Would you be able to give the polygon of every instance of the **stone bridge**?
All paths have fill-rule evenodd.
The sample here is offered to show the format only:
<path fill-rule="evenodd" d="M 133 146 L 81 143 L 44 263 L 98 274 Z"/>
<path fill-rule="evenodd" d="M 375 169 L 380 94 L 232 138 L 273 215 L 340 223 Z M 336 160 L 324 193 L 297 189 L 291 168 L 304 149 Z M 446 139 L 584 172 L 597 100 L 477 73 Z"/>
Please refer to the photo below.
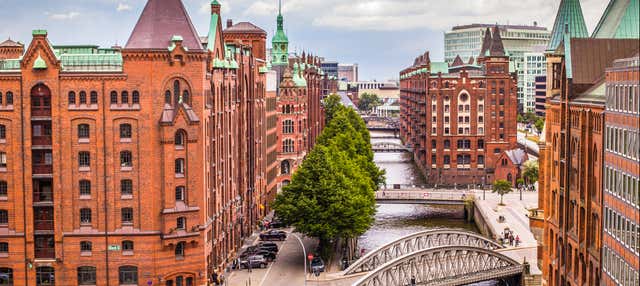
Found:
<path fill-rule="evenodd" d="M 448 204 L 450 205 L 463 204 L 468 200 L 473 200 L 475 197 L 475 192 L 464 190 L 446 190 L 424 189 L 386 189 L 382 188 L 375 193 L 376 202 L 382 204 Z"/>
<path fill-rule="evenodd" d="M 372 148 L 373 152 L 390 152 L 394 153 L 407 152 L 411 152 L 413 151 L 409 148 L 403 145 L 398 143 L 384 142 L 378 142 L 373 144 L 372 143 Z"/>

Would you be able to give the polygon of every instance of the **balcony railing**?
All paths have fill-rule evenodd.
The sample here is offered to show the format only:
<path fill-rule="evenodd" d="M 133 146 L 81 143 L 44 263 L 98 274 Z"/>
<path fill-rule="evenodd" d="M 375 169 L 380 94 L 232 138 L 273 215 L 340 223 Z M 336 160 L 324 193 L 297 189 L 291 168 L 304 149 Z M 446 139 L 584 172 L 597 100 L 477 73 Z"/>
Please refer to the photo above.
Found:
<path fill-rule="evenodd" d="M 55 249 L 53 248 L 48 247 L 46 248 L 35 248 L 35 258 L 55 258 Z"/>
<path fill-rule="evenodd" d="M 33 195 L 33 201 L 34 203 L 45 202 L 52 202 L 53 200 L 53 192 L 49 191 L 47 192 L 34 192 Z"/>
<path fill-rule="evenodd" d="M 33 164 L 32 169 L 32 174 L 44 175 L 51 174 L 52 174 L 52 165 L 42 164 Z"/>
<path fill-rule="evenodd" d="M 37 231 L 54 231 L 54 220 L 52 219 L 35 219 L 34 222 L 34 230 Z"/>
<path fill-rule="evenodd" d="M 31 112 L 31 116 L 34 117 L 50 117 L 51 115 L 51 109 L 49 108 L 43 108 L 41 109 L 32 109 Z"/>
<path fill-rule="evenodd" d="M 32 136 L 32 145 L 39 146 L 48 146 L 52 145 L 52 140 L 51 136 Z"/>

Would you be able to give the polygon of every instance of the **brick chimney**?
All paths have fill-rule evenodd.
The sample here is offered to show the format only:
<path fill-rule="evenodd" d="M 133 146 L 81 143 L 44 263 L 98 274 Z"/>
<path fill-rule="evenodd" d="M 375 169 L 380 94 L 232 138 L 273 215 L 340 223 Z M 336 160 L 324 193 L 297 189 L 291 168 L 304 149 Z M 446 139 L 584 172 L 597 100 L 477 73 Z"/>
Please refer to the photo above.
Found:
<path fill-rule="evenodd" d="M 227 28 L 229 28 L 233 26 L 233 22 L 232 19 L 228 19 L 227 22 Z"/>

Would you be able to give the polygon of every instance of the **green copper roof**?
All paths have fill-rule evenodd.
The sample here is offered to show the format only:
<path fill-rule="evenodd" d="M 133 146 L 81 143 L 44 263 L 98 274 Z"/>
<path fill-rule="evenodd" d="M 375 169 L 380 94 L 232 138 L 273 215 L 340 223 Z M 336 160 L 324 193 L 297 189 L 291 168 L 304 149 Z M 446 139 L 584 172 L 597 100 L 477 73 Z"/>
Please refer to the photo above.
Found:
<path fill-rule="evenodd" d="M 213 67 L 216 68 L 221 68 L 219 69 L 225 68 L 225 61 L 217 58 L 214 58 L 213 63 Z"/>
<path fill-rule="evenodd" d="M 211 3 L 211 5 L 220 5 L 220 3 L 216 0 L 212 0 Z"/>
<path fill-rule="evenodd" d="M 547 48 L 547 50 L 555 50 L 563 39 L 564 38 L 565 26 L 567 26 L 571 38 L 584 38 L 588 37 L 588 33 L 579 0 L 562 0 L 560 4 L 551 35 L 551 39 Z"/>
<path fill-rule="evenodd" d="M 239 67 L 238 62 L 233 58 L 232 58 L 229 64 L 229 68 L 232 69 L 238 69 Z"/>
<path fill-rule="evenodd" d="M 20 59 L 7 59 L 3 60 L 0 60 L 0 71 L 13 71 L 20 70 Z"/>
<path fill-rule="evenodd" d="M 35 60 L 33 65 L 33 69 L 47 69 L 47 67 L 46 63 L 39 54 L 36 60 Z"/>
<path fill-rule="evenodd" d="M 288 65 L 288 39 L 284 31 L 283 21 L 283 17 L 281 11 L 281 2 L 279 2 L 279 12 L 277 18 L 277 29 L 272 39 L 272 64 L 277 66 Z"/>
<path fill-rule="evenodd" d="M 616 38 L 620 39 L 625 38 L 640 38 L 640 9 L 639 0 L 611 0 L 594 31 L 592 35 L 593 38 Z"/>
<path fill-rule="evenodd" d="M 295 63 L 294 65 L 294 69 L 293 74 L 294 72 L 293 79 L 293 80 L 297 87 L 306 87 L 307 85 L 306 79 L 300 74 L 300 65 L 299 63 Z"/>
<path fill-rule="evenodd" d="M 438 74 L 436 73 L 441 72 L 444 74 L 448 74 L 449 68 L 447 63 L 445 62 L 431 62 L 431 68 L 430 73 L 433 74 Z"/>
<path fill-rule="evenodd" d="M 62 66 L 62 71 L 73 72 L 122 72 L 123 61 L 121 53 L 112 53 L 110 54 L 63 54 L 59 56 Z"/>
<path fill-rule="evenodd" d="M 215 13 L 212 13 L 210 21 L 208 39 L 207 46 L 207 50 L 211 51 L 215 51 L 216 37 L 217 27 L 218 25 L 219 15 Z M 215 0 L 211 2 L 213 6 L 214 2 L 218 2 Z"/>
<path fill-rule="evenodd" d="M 183 41 L 183 37 L 179 35 L 173 35 L 171 40 L 172 42 L 179 41 Z"/>
<path fill-rule="evenodd" d="M 47 35 L 47 30 L 41 29 L 37 29 L 32 31 L 32 36 L 43 35 Z"/>
<path fill-rule="evenodd" d="M 269 72 L 269 69 L 265 66 L 261 66 L 259 69 L 259 73 L 265 73 Z"/>

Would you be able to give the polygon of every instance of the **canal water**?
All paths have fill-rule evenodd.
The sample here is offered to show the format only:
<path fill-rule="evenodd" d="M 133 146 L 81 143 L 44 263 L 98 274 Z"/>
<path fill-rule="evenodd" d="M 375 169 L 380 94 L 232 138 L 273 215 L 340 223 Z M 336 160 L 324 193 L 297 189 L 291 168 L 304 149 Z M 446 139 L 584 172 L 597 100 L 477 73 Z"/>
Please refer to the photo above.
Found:
<path fill-rule="evenodd" d="M 359 240 L 359 247 L 367 252 L 370 250 L 407 235 L 420 231 L 437 228 L 447 228 L 468 230 L 478 232 L 475 225 L 464 220 L 463 209 L 459 206 L 437 206 L 413 204 L 386 204 L 377 206 L 377 211 L 374 224 Z M 408 153 L 374 153 L 374 159 L 379 168 L 386 170 L 386 182 L 388 186 L 395 184 L 424 184 L 425 180 L 411 159 L 412 155 Z M 394 132 L 371 131 L 371 143 L 401 143 L 400 138 L 386 138 L 392 136 Z"/>

